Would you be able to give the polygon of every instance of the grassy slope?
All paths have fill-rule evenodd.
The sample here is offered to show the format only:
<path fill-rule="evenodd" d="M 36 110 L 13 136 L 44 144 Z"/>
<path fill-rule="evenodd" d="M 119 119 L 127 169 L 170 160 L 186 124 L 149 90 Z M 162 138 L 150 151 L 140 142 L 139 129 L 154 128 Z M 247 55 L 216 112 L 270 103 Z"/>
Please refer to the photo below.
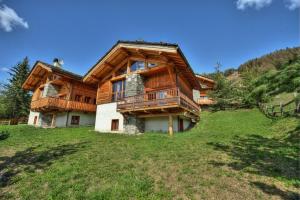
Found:
<path fill-rule="evenodd" d="M 46 129 L 37 129 L 25 126 L 0 126 L 0 130 L 9 129 L 12 137 L 0 142 L 0 199 L 106 199 L 173 199 L 188 199 L 271 199 L 296 199 L 299 194 L 296 189 L 300 187 L 298 158 L 299 150 L 299 123 L 296 119 L 288 118 L 273 122 L 264 116 L 256 110 L 245 110 L 243 111 L 228 111 L 212 113 L 203 113 L 201 123 L 189 132 L 177 134 L 171 139 L 167 135 L 150 133 L 139 136 L 131 136 L 95 133 L 88 128 Z"/>

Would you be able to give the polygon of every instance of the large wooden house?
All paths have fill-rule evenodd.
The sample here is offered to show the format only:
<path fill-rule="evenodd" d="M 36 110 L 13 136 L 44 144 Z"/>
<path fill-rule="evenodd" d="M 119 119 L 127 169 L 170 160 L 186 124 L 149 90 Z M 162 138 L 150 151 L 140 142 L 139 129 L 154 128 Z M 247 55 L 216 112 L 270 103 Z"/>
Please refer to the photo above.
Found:
<path fill-rule="evenodd" d="M 37 61 L 33 67 L 28 77 L 23 85 L 23 89 L 32 91 L 33 92 L 31 104 L 31 108 L 29 117 L 28 124 L 43 127 L 62 127 L 84 125 L 95 125 L 96 99 L 96 87 L 92 85 L 84 84 L 81 76 L 75 74 L 62 69 L 57 59 L 55 60 L 54 65 L 47 64 L 40 61 Z"/>
<path fill-rule="evenodd" d="M 87 113 L 96 113 L 95 126 L 95 131 L 106 132 L 118 132 L 132 134 L 154 131 L 162 131 L 171 133 L 179 131 L 183 131 L 193 126 L 199 119 L 200 108 L 195 97 L 201 87 L 197 78 L 184 55 L 177 44 L 161 43 L 154 43 L 135 41 L 119 41 L 88 71 L 84 77 L 74 76 L 68 73 L 62 74 L 58 72 L 63 69 L 47 65 L 38 61 L 24 85 L 24 88 L 34 90 L 29 123 L 34 124 L 35 118 L 32 119 L 36 112 L 50 114 L 49 120 L 42 120 L 42 122 L 47 121 L 48 125 L 57 123 L 57 119 L 58 113 L 78 112 Z M 51 84 L 60 83 L 61 85 L 62 80 L 53 78 L 58 73 L 67 82 L 71 85 L 74 84 L 83 90 L 80 97 L 76 97 L 78 89 L 68 90 L 61 87 L 58 93 L 55 93 L 55 97 L 50 98 L 46 95 L 41 96 L 41 88 Z M 73 103 L 81 106 L 72 107 Z M 64 106 L 60 106 L 60 101 L 62 101 Z M 35 77 L 40 78 L 35 81 Z M 63 98 L 60 97 L 64 94 Z"/>
<path fill-rule="evenodd" d="M 95 130 L 104 132 L 115 131 L 130 133 L 138 133 L 148 131 L 167 131 L 172 134 L 175 131 L 182 131 L 190 127 L 199 120 L 199 107 L 193 99 L 193 89 L 200 89 L 200 85 L 193 71 L 178 45 L 174 44 L 122 41 L 119 41 L 95 64 L 83 78 L 84 83 L 86 83 L 98 86 L 97 93 L 97 108 Z"/>

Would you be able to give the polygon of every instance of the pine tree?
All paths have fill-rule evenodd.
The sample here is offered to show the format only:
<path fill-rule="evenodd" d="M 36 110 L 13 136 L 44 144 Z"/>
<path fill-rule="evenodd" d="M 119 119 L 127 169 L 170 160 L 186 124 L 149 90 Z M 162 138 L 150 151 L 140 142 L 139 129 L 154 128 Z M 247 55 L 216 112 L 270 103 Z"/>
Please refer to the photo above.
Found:
<path fill-rule="evenodd" d="M 20 62 L 9 70 L 10 78 L 8 79 L 9 83 L 5 85 L 5 92 L 4 90 L 6 109 L 8 114 L 10 118 L 18 118 L 23 116 L 27 116 L 29 111 L 30 101 L 31 96 L 30 96 L 29 92 L 26 91 L 22 89 L 22 85 L 26 79 L 29 73 L 29 61 L 27 57 L 25 57 L 22 62 Z"/>

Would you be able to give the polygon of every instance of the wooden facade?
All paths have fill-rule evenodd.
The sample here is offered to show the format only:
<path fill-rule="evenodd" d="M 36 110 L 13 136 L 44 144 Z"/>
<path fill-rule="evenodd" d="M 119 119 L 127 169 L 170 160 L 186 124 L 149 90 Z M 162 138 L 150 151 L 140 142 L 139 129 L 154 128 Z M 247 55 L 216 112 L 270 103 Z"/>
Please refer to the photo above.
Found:
<path fill-rule="evenodd" d="M 33 111 L 41 112 L 72 111 L 92 112 L 96 112 L 96 87 L 82 83 L 82 77 L 66 71 L 57 67 L 41 62 L 37 62 L 34 66 L 27 79 L 23 84 L 23 88 L 29 90 L 33 92 L 32 96 L 31 109 Z M 50 91 L 45 95 L 45 90 L 51 90 L 48 88 L 51 88 L 52 92 Z"/>
<path fill-rule="evenodd" d="M 177 45 L 172 45 L 166 46 L 159 44 L 155 45 L 127 43 L 120 42 L 111 49 L 84 77 L 84 82 L 97 85 L 97 105 L 113 102 L 117 102 L 117 111 L 125 115 L 132 114 L 142 117 L 146 117 L 178 114 L 182 113 L 186 116 L 196 121 L 199 119 L 199 106 L 193 99 L 193 89 L 201 89 L 196 77 Z M 126 96 L 125 91 L 125 83 L 129 74 L 139 74 L 143 79 L 143 85 L 144 89 L 140 94 L 132 96 Z M 120 91 L 113 91 L 117 81 L 119 84 Z M 140 65 L 135 69 L 133 70 L 134 65 Z"/>

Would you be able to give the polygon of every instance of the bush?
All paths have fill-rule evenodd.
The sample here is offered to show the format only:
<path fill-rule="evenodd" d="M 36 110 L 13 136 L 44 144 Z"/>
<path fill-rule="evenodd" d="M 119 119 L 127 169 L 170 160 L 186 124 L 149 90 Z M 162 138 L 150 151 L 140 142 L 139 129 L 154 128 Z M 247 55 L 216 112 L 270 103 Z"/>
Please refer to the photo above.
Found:
<path fill-rule="evenodd" d="M 0 140 L 4 140 L 7 139 L 10 135 L 8 131 L 0 131 Z"/>

